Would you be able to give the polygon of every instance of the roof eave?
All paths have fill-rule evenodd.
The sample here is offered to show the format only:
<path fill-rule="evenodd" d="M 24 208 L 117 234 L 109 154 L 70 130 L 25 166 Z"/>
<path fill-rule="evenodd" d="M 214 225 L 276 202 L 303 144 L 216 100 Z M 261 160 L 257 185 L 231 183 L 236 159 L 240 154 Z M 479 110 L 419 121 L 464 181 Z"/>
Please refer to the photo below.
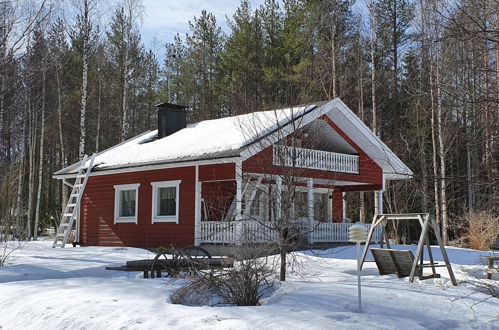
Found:
<path fill-rule="evenodd" d="M 224 163 L 235 161 L 240 158 L 238 149 L 238 151 L 230 155 L 226 155 L 218 157 L 209 157 L 177 161 L 163 161 L 134 164 L 127 166 L 110 166 L 103 168 L 94 167 L 91 172 L 91 175 L 101 175 L 112 174 L 122 172 L 130 172 L 160 169 L 163 167 L 166 168 L 192 166 L 199 164 L 207 165 L 211 164 Z M 58 173 L 62 171 L 62 169 L 52 175 L 53 178 L 58 179 L 71 178 L 76 176 L 77 172 Z"/>

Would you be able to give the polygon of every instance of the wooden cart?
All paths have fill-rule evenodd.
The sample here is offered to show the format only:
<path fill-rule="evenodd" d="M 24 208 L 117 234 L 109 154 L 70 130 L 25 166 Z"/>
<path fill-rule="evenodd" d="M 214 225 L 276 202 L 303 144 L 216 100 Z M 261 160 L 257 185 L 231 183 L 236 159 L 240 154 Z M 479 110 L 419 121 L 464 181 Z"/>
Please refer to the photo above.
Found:
<path fill-rule="evenodd" d="M 203 248 L 194 246 L 178 249 L 159 249 L 154 259 L 127 261 L 124 266 L 112 267 L 106 267 L 107 270 L 132 271 L 143 271 L 143 278 L 169 276 L 171 277 L 180 275 L 182 273 L 194 275 L 202 271 L 220 269 L 232 267 L 234 263 L 234 258 L 213 258 L 209 252 Z"/>

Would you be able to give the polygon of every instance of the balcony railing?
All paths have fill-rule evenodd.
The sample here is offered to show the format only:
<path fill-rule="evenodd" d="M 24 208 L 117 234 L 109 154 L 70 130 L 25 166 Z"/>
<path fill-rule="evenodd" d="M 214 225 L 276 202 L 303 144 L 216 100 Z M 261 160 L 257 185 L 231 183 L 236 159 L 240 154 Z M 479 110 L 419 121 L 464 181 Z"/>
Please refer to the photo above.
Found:
<path fill-rule="evenodd" d="M 273 145 L 273 164 L 281 166 L 294 167 L 312 169 L 337 172 L 357 174 L 359 173 L 359 156 L 332 152 L 317 150 L 300 148 L 281 145 Z"/>

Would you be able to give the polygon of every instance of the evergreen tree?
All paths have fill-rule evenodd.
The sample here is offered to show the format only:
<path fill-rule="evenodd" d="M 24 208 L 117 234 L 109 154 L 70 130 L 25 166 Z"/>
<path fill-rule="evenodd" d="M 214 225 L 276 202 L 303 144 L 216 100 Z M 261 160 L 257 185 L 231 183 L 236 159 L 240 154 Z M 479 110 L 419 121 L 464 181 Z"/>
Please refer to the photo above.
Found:
<path fill-rule="evenodd" d="M 228 104 L 231 114 L 238 114 L 252 112 L 261 108 L 262 104 L 263 74 L 263 40 L 261 19 L 258 11 L 253 12 L 248 1 L 242 0 L 233 17 L 229 24 L 231 31 L 226 43 L 226 49 L 222 57 L 222 64 L 226 81 L 225 80 L 226 90 L 225 92 L 228 96 Z"/>
<path fill-rule="evenodd" d="M 219 71 L 220 67 L 220 58 L 223 45 L 223 38 L 221 28 L 217 26 L 216 20 L 214 15 L 203 10 L 200 17 L 189 23 L 191 32 L 186 41 L 188 50 L 186 56 L 189 63 L 188 72 L 184 71 L 184 74 L 188 74 L 190 92 L 192 102 L 190 105 L 192 109 L 191 121 L 199 121 L 205 119 L 220 117 L 222 113 L 220 98 L 221 93 L 217 82 L 220 77 Z"/>

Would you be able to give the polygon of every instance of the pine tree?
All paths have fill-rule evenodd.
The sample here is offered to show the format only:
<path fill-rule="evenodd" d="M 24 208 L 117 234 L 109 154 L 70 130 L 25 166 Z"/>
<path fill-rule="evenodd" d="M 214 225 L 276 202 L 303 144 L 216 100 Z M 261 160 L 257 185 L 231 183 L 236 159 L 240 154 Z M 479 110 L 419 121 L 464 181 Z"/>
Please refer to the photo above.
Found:
<path fill-rule="evenodd" d="M 190 89 L 189 93 L 192 101 L 190 105 L 192 110 L 191 117 L 191 121 L 199 121 L 205 119 L 217 118 L 221 116 L 221 110 L 220 93 L 217 82 L 220 76 L 219 72 L 221 51 L 223 46 L 223 38 L 221 28 L 217 26 L 216 20 L 214 15 L 203 10 L 200 17 L 189 23 L 191 32 L 187 37 L 186 43 L 187 47 L 187 52 L 186 56 L 189 63 L 188 68 L 189 72 L 188 76 Z"/>
<path fill-rule="evenodd" d="M 238 114 L 252 112 L 261 108 L 262 102 L 263 72 L 263 44 L 261 20 L 258 11 L 253 12 L 248 0 L 242 0 L 233 17 L 229 24 L 231 31 L 230 35 L 227 40 L 226 49 L 222 57 L 222 64 L 224 72 L 227 78 L 225 82 L 226 86 L 226 92 L 229 97 L 229 106 L 231 114 Z"/>

